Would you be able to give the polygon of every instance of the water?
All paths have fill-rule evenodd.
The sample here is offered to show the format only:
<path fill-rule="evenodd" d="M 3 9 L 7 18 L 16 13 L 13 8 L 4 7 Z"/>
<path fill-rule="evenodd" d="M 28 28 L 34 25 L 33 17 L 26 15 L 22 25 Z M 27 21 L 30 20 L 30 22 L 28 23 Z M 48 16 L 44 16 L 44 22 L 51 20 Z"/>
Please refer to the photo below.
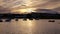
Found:
<path fill-rule="evenodd" d="M 48 22 L 48 20 L 31 20 L 23 21 L 21 18 L 20 20 L 16 22 L 17 21 L 12 20 L 11 22 L 0 22 L 0 34 L 60 34 L 60 23 L 59 22 L 60 20 L 56 20 L 56 22 L 52 23 L 54 22 Z"/>

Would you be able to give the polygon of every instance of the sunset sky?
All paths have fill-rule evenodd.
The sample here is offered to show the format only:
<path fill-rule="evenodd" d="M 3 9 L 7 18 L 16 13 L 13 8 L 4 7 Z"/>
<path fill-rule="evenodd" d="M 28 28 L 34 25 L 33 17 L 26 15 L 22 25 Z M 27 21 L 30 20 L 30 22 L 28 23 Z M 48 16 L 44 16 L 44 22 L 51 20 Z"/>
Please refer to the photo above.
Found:
<path fill-rule="evenodd" d="M 60 0 L 0 0 L 0 12 L 5 12 L 3 11 L 8 12 L 11 10 L 21 9 L 26 8 L 37 8 L 42 9 L 40 8 L 47 9 L 52 9 L 60 7 Z"/>

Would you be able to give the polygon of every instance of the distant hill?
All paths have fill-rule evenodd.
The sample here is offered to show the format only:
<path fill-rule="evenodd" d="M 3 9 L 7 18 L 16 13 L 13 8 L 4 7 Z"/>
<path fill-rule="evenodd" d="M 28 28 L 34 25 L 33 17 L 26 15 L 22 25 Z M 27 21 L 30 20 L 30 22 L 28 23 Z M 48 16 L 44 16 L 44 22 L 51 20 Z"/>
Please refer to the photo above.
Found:
<path fill-rule="evenodd" d="M 56 9 L 51 10 L 53 9 L 37 9 L 35 10 L 37 14 L 38 13 L 49 13 L 54 14 L 58 13 L 58 12 L 54 10 L 58 10 L 60 8 L 54 8 Z M 5 10 L 1 9 L 0 12 L 1 13 L 10 13 L 10 12 L 9 10 L 3 9 Z M 19 12 L 12 12 L 11 13 L 20 14 L 20 12 Z"/>
<path fill-rule="evenodd" d="M 36 13 L 49 13 L 54 14 L 58 13 L 58 12 L 51 9 L 36 9 L 36 11 L 35 9 Z M 12 12 L 16 14 L 22 14 L 19 12 Z M 25 14 L 26 14 L 26 13 L 25 12 Z"/>
<path fill-rule="evenodd" d="M 59 12 L 49 9 L 36 9 L 35 11 L 38 13 L 50 13 L 55 14 Z"/>
<path fill-rule="evenodd" d="M 56 7 L 58 8 L 56 8 L 52 9 L 57 11 L 60 12 L 60 7 Z"/>

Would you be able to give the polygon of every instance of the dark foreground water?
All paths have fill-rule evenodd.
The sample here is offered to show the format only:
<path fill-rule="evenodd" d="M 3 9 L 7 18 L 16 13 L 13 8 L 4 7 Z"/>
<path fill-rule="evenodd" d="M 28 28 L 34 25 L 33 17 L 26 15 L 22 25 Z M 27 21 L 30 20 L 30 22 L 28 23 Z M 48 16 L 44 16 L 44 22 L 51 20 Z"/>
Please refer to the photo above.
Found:
<path fill-rule="evenodd" d="M 59 25 L 60 21 L 60 20 L 56 20 L 56 22 L 52 23 L 54 22 L 48 22 L 48 20 L 31 20 L 23 21 L 22 19 L 18 21 L 17 22 L 13 20 L 10 22 L 0 22 L 0 34 L 60 34 L 60 23 Z"/>

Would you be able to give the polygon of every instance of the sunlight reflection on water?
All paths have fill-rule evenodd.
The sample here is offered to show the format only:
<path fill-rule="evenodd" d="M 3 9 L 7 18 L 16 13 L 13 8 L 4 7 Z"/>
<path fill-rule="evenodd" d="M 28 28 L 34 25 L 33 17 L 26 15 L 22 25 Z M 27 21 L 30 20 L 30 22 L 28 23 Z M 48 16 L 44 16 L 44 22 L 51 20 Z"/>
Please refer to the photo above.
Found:
<path fill-rule="evenodd" d="M 58 34 L 59 34 L 60 28 L 60 24 L 57 24 L 58 21 L 54 23 L 49 23 L 48 20 L 28 20 L 27 18 L 27 21 L 23 21 L 21 18 L 19 21 L 15 21 L 13 20 L 10 22 L 4 22 L 0 23 L 0 34 L 55 34 L 55 32 Z"/>

